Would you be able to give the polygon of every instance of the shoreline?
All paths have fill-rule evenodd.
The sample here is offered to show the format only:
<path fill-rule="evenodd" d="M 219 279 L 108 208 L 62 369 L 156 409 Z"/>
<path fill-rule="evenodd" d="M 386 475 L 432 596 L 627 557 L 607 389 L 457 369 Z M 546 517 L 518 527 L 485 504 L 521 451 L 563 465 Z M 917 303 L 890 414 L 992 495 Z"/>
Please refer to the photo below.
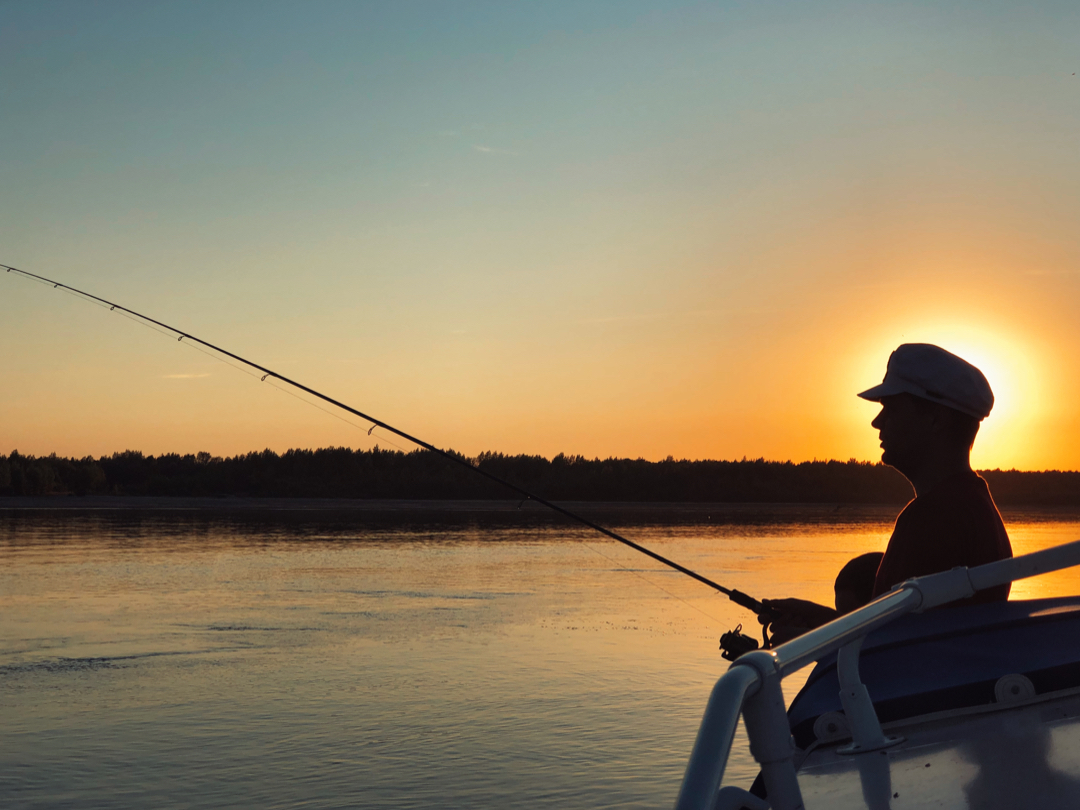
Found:
<path fill-rule="evenodd" d="M 0 509 L 93 510 L 127 509 L 224 511 L 266 509 L 285 511 L 397 511 L 506 512 L 553 513 L 548 508 L 533 501 L 517 499 L 379 499 L 262 497 L 104 496 L 47 495 L 43 496 L 0 496 Z M 801 511 L 896 510 L 895 504 L 839 503 L 707 502 L 559 501 L 559 505 L 575 511 L 628 511 L 637 512 L 674 511 L 686 513 L 769 511 Z"/>
<path fill-rule="evenodd" d="M 48 496 L 0 496 L 0 512 L 90 512 L 121 511 L 254 513 L 263 512 L 336 512 L 427 515 L 448 514 L 484 514 L 507 515 L 520 513 L 532 518 L 544 516 L 562 520 L 558 514 L 533 501 L 505 500 L 446 500 L 226 497 L 105 496 L 52 495 Z M 878 519 L 892 521 L 903 507 L 895 504 L 772 502 L 676 502 L 560 501 L 560 505 L 582 515 L 661 516 L 713 519 L 734 519 L 768 515 L 773 518 L 796 517 L 826 520 Z M 1080 506 L 1005 506 L 999 508 L 1006 521 L 1026 516 L 1038 518 L 1080 518 Z"/>

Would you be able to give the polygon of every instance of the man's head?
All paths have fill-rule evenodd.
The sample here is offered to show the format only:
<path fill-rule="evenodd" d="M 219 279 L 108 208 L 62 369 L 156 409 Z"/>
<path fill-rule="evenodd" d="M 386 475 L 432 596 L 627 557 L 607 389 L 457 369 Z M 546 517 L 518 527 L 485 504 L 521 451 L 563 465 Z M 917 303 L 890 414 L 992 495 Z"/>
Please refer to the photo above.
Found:
<path fill-rule="evenodd" d="M 891 354 L 884 380 L 881 384 L 859 394 L 862 398 L 881 403 L 882 409 L 871 425 L 878 429 L 882 448 L 882 461 L 896 468 L 912 480 L 927 468 L 950 460 L 966 462 L 981 421 L 991 410 L 994 400 L 989 384 L 979 370 L 960 358 L 936 346 L 925 344 L 904 344 Z"/>

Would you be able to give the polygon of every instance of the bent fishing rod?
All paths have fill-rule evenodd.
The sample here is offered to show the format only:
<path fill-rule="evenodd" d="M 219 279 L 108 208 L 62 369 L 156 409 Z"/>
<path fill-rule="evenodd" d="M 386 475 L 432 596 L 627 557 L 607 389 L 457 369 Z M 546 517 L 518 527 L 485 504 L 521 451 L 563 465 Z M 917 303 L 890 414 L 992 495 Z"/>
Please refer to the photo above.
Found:
<path fill-rule="evenodd" d="M 761 602 L 736 589 L 729 589 L 700 574 L 555 503 L 549 501 L 517 485 L 471 463 L 468 459 L 443 450 L 427 442 L 272 370 L 174 327 L 123 306 L 70 286 L 21 269 L 0 263 L 7 273 L 12 273 L 68 291 L 83 298 L 109 307 L 111 311 L 120 311 L 141 321 L 161 328 L 178 336 L 178 341 L 187 340 L 201 345 L 219 354 L 237 361 L 263 373 L 262 382 L 271 377 L 358 417 L 387 431 L 470 470 L 520 495 L 600 533 L 704 584 L 727 596 L 733 602 L 760 615 L 770 615 L 774 612 Z"/>

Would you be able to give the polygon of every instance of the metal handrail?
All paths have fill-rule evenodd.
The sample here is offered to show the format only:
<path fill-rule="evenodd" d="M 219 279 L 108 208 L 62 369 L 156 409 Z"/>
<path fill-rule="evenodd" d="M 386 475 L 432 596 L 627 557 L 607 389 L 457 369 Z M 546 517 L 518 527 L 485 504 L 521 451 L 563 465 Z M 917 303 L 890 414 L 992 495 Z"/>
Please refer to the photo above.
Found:
<path fill-rule="evenodd" d="M 856 610 L 780 645 L 772 650 L 781 676 L 786 676 L 850 643 L 900 616 L 918 609 L 922 601 L 920 593 L 906 584 L 901 589 L 892 591 Z"/>
<path fill-rule="evenodd" d="M 1056 547 L 971 568 L 959 568 L 906 581 L 865 606 L 768 651 L 757 651 L 741 656 L 715 684 L 703 717 L 675 806 L 677 810 L 713 810 L 740 714 L 747 708 L 746 724 L 752 752 L 762 767 L 772 806 L 776 810 L 799 810 L 802 806 L 793 763 L 794 746 L 779 685 L 781 678 L 865 637 L 868 633 L 907 613 L 922 611 L 974 595 L 978 591 L 1080 564 L 1080 540 Z"/>
<path fill-rule="evenodd" d="M 732 667 L 715 684 L 711 693 L 680 792 L 680 802 L 675 805 L 682 808 L 682 796 L 714 796 L 718 792 L 745 698 L 760 686 L 760 678 L 755 669 L 748 667 Z"/>

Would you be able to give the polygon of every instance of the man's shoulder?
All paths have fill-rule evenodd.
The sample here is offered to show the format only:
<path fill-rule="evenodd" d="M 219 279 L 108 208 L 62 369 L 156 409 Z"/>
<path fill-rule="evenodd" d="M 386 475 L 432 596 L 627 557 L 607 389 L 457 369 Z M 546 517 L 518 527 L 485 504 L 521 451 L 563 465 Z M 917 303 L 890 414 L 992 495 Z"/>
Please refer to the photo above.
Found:
<path fill-rule="evenodd" d="M 937 528 L 950 528 L 957 522 L 969 523 L 973 518 L 984 517 L 998 523 L 1000 517 L 986 483 L 977 473 L 973 471 L 952 476 L 929 492 L 910 501 L 897 519 L 896 529 L 917 528 L 921 531 Z"/>

